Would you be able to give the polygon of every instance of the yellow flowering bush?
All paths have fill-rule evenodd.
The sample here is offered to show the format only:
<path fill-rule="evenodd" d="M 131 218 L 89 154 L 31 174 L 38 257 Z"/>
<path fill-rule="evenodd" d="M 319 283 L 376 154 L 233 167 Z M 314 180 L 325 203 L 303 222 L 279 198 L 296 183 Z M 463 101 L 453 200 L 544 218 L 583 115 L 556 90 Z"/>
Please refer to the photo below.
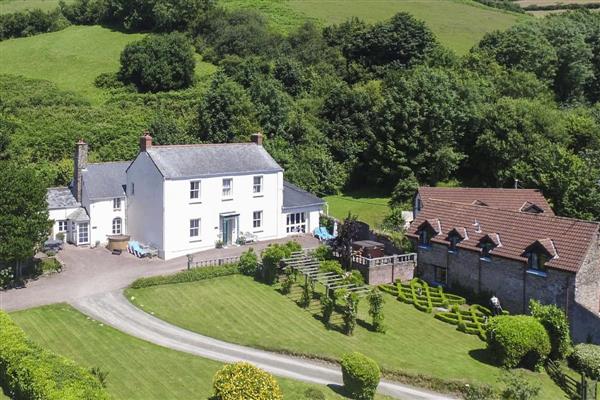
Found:
<path fill-rule="evenodd" d="M 232 364 L 228 364 L 216 373 L 213 379 L 213 388 L 215 392 L 215 400 L 282 400 L 283 396 L 280 388 L 277 382 L 272 375 L 246 362 L 240 362 Z"/>

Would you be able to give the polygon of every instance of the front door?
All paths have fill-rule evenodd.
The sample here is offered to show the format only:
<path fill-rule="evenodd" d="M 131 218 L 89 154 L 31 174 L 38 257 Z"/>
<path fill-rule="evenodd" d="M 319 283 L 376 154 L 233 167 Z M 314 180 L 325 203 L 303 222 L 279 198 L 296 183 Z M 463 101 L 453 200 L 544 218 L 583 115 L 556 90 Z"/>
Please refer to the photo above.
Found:
<path fill-rule="evenodd" d="M 223 235 L 223 245 L 231 245 L 235 240 L 234 236 L 236 227 L 235 226 L 235 217 L 223 217 L 222 229 Z"/>

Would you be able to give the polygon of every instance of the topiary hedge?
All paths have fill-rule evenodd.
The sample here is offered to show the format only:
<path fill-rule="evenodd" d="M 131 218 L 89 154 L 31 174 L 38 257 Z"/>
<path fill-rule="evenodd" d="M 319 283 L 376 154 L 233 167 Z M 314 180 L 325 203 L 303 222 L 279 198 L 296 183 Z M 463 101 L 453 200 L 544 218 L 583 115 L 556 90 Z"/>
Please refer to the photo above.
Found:
<path fill-rule="evenodd" d="M 499 363 L 504 366 L 510 368 L 521 366 L 533 369 L 539 368 L 546 359 L 550 352 L 551 348 L 549 336 L 544 327 L 538 320 L 533 317 L 524 315 L 512 316 L 503 315 L 491 318 L 486 330 L 486 336 L 488 348 L 496 358 Z"/>
<path fill-rule="evenodd" d="M 227 264 L 219 266 L 203 267 L 195 268 L 170 275 L 162 275 L 138 279 L 133 282 L 130 287 L 136 289 L 167 284 L 173 284 L 198 281 L 218 277 L 239 274 L 239 269 L 238 264 Z"/>
<path fill-rule="evenodd" d="M 242 362 L 226 365 L 216 373 L 213 379 L 213 388 L 215 392 L 214 400 L 237 400 L 241 399 L 264 400 L 282 400 L 283 396 L 280 388 L 276 380 L 268 373 L 248 363 Z"/>
<path fill-rule="evenodd" d="M 78 366 L 73 362 L 46 350 L 30 341 L 25 334 L 10 318 L 6 313 L 0 311 L 0 382 L 5 392 L 13 398 L 23 400 L 35 399 L 54 400 L 98 400 L 110 398 L 101 385 L 88 371 Z"/>
<path fill-rule="evenodd" d="M 563 359 L 568 356 L 571 350 L 571 340 L 568 320 L 563 310 L 554 305 L 543 305 L 539 302 L 532 299 L 529 304 L 531 315 L 539 321 L 545 328 L 549 335 L 552 349 L 550 355 L 551 359 Z"/>
<path fill-rule="evenodd" d="M 570 357 L 572 367 L 581 373 L 594 380 L 600 381 L 600 346 L 592 344 L 579 344 L 574 347 L 573 352 Z"/>
<path fill-rule="evenodd" d="M 345 355 L 341 361 L 341 365 L 343 377 L 344 387 L 347 393 L 351 398 L 359 400 L 368 400 L 373 399 L 381 377 L 381 373 L 379 367 L 375 361 L 358 352 L 354 352 Z"/>

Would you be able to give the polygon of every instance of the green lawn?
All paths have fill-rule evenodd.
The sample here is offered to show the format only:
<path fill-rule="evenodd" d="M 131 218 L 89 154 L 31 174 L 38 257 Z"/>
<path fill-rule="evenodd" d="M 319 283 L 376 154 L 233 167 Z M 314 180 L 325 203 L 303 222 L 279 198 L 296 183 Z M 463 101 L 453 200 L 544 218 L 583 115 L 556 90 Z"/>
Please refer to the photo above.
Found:
<path fill-rule="evenodd" d="M 132 337 L 88 318 L 69 306 L 59 304 L 14 313 L 10 315 L 34 341 L 57 353 L 72 359 L 86 367 L 98 366 L 108 372 L 108 390 L 115 399 L 131 400 L 162 399 L 207 399 L 213 390 L 211 386 L 213 374 L 223 365 L 216 362 L 157 346 Z M 327 387 L 307 384 L 287 379 L 277 378 L 286 399 L 305 400 L 304 392 L 310 387 L 318 388 L 330 399 L 342 398 Z"/>
<path fill-rule="evenodd" d="M 53 10 L 59 6 L 59 0 L 0 0 L 0 14 L 3 14 L 27 10 L 40 9 L 45 11 L 49 11 Z M 69 3 L 73 0 L 66 0 L 65 3 Z"/>
<path fill-rule="evenodd" d="M 340 195 L 325 196 L 325 200 L 328 205 L 328 210 L 329 214 L 336 218 L 341 219 L 345 218 L 349 212 L 358 216 L 359 220 L 369 224 L 371 228 L 377 228 L 381 223 L 389 211 L 389 197 L 383 197 L 375 195 L 370 195 L 360 192 L 350 192 Z"/>
<path fill-rule="evenodd" d="M 258 9 L 269 15 L 275 28 L 282 31 L 289 31 L 307 19 L 312 19 L 324 24 L 339 23 L 350 17 L 356 16 L 370 22 L 387 19 L 397 12 L 405 11 L 426 22 L 442 43 L 463 55 L 488 32 L 507 28 L 526 16 L 486 7 L 469 0 L 222 0 L 230 8 L 241 7 Z"/>
<path fill-rule="evenodd" d="M 457 332 L 455 327 L 436 320 L 430 315 L 416 310 L 413 306 L 401 303 L 386 294 L 385 311 L 387 334 L 378 334 L 358 326 L 354 336 L 349 337 L 334 330 L 326 330 L 316 316 L 319 312 L 318 304 L 310 305 L 315 315 L 298 307 L 291 299 L 280 294 L 274 288 L 258 283 L 247 277 L 237 275 L 192 283 L 159 286 L 136 290 L 128 289 L 127 294 L 135 304 L 163 319 L 180 326 L 212 337 L 255 347 L 337 359 L 348 351 L 360 351 L 373 358 L 385 369 L 451 380 L 477 382 L 497 385 L 501 370 L 487 363 L 484 343 L 476 337 Z M 561 390 L 544 374 L 530 373 L 531 379 L 543 383 L 543 399 L 563 399 Z M 367 305 L 364 300 L 359 308 L 359 318 L 365 319 Z"/>

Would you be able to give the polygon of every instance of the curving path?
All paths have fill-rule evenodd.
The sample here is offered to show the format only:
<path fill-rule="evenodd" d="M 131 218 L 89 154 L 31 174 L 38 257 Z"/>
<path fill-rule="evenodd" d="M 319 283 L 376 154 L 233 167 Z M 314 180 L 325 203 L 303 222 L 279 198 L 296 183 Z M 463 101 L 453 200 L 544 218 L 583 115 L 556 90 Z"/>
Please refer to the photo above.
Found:
<path fill-rule="evenodd" d="M 229 343 L 201 335 L 165 322 L 135 307 L 126 299 L 121 291 L 115 291 L 72 300 L 71 304 L 80 311 L 93 318 L 128 334 L 161 346 L 226 363 L 240 361 L 247 361 L 275 375 L 323 385 L 342 385 L 341 371 L 334 365 L 280 354 Z M 451 397 L 416 389 L 405 385 L 388 381 L 382 381 L 377 389 L 380 393 L 401 399 L 422 400 L 449 400 Z"/>

